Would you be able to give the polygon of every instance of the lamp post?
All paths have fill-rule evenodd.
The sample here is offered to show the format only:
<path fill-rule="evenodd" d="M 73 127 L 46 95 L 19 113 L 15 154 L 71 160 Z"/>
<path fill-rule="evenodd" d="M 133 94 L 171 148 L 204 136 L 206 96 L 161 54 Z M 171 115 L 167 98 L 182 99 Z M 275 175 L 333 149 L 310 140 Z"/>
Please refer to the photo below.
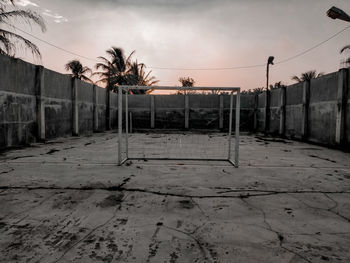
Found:
<path fill-rule="evenodd" d="M 327 11 L 327 16 L 333 19 L 339 19 L 345 21 L 350 22 L 350 17 L 347 13 L 340 9 L 334 6 Z"/>
<path fill-rule="evenodd" d="M 267 134 L 269 130 L 270 112 L 270 105 L 269 82 L 269 66 L 275 64 L 273 63 L 274 57 L 269 55 L 267 63 L 266 78 L 266 90 L 265 107 L 265 133 Z"/>

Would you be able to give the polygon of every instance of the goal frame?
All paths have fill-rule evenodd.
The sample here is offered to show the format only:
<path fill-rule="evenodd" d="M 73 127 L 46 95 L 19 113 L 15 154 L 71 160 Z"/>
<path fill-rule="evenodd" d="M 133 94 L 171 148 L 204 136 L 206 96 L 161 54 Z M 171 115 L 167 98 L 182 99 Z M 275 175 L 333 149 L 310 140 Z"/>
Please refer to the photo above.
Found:
<path fill-rule="evenodd" d="M 160 86 L 134 86 L 120 85 L 118 88 L 118 164 L 119 166 L 129 160 L 172 160 L 195 161 L 226 161 L 238 169 L 239 166 L 239 143 L 240 109 L 240 87 L 182 87 Z M 145 157 L 129 157 L 128 147 L 129 125 L 128 114 L 129 116 L 128 103 L 129 90 L 134 89 L 143 90 L 147 90 L 151 88 L 153 90 L 168 90 L 191 91 L 212 91 L 212 90 L 229 92 L 230 99 L 229 120 L 228 141 L 227 158 L 179 158 Z M 234 159 L 232 161 L 232 135 L 233 101 L 234 93 L 236 93 L 235 122 L 235 136 Z M 125 150 L 126 157 L 122 159 L 122 148 L 123 126 L 123 96 L 125 96 L 125 140 L 126 152 Z"/>

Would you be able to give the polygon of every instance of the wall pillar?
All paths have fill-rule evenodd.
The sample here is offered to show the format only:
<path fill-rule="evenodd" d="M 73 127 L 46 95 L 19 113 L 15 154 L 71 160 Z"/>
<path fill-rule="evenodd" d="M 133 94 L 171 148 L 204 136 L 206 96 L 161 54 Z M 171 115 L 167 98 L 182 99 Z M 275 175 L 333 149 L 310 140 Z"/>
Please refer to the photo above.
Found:
<path fill-rule="evenodd" d="M 224 113 L 223 115 L 224 107 L 224 98 L 222 94 L 220 94 L 219 97 L 219 129 L 221 130 L 223 129 L 223 125 L 224 119 L 223 121 Z"/>
<path fill-rule="evenodd" d="M 111 115 L 110 113 L 111 109 L 110 104 L 111 106 L 110 99 L 111 101 L 110 96 L 111 98 L 110 94 L 111 92 L 107 86 L 106 88 L 106 125 L 105 129 L 108 130 L 112 129 L 111 128 Z"/>
<path fill-rule="evenodd" d="M 97 132 L 98 130 L 99 125 L 98 114 L 98 87 L 95 85 L 93 85 L 93 132 Z"/>
<path fill-rule="evenodd" d="M 301 127 L 301 133 L 302 139 L 306 140 L 308 136 L 309 124 L 309 111 L 310 91 L 310 82 L 308 81 L 304 81 L 303 84 L 303 88 L 302 107 L 302 115 L 301 122 L 302 120 Z"/>
<path fill-rule="evenodd" d="M 265 134 L 269 133 L 270 129 L 270 92 L 267 88 L 266 92 L 265 101 Z"/>
<path fill-rule="evenodd" d="M 150 124 L 152 129 L 155 128 L 155 96 L 153 95 L 149 95 L 151 96 L 150 109 L 150 114 L 151 124 Z"/>
<path fill-rule="evenodd" d="M 72 126 L 73 130 L 72 132 L 73 136 L 78 136 L 79 134 L 79 129 L 78 110 L 78 94 L 77 81 L 79 81 L 75 78 L 72 78 L 72 123 L 73 121 Z"/>
<path fill-rule="evenodd" d="M 282 136 L 285 134 L 285 121 L 286 111 L 286 87 L 281 87 L 280 90 L 280 120 L 279 131 L 279 135 Z"/>
<path fill-rule="evenodd" d="M 336 126 L 335 141 L 338 145 L 340 145 L 345 142 L 346 138 L 345 128 L 346 117 L 345 119 L 347 100 L 348 84 L 348 69 L 343 68 L 339 70 L 338 75 L 338 81 L 337 102 L 336 122 Z"/>
<path fill-rule="evenodd" d="M 36 104 L 37 126 L 37 132 L 38 140 L 45 140 L 46 138 L 45 123 L 45 107 L 44 90 L 45 86 L 44 73 L 44 67 L 42 66 L 37 66 L 36 69 L 36 78 L 35 82 L 36 88 Z"/>
<path fill-rule="evenodd" d="M 185 96 L 185 129 L 189 129 L 189 97 L 186 93 L 184 96 Z"/>
<path fill-rule="evenodd" d="M 254 96 L 254 106 L 253 119 L 253 123 L 254 121 L 253 126 L 254 131 L 255 133 L 258 129 L 258 107 L 259 97 L 257 92 Z"/>

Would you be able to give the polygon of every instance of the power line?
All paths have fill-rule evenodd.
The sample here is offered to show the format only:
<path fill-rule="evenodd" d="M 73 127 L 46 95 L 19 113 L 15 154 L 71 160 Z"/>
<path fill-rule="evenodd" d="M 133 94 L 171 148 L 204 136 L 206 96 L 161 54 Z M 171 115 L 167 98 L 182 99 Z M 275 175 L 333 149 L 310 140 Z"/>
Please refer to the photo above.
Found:
<path fill-rule="evenodd" d="M 264 64 L 259 64 L 255 65 L 240 66 L 228 67 L 206 68 L 192 68 L 170 67 L 165 67 L 147 66 L 147 68 L 161 70 L 172 70 L 195 71 L 214 71 L 225 70 L 246 69 L 263 67 L 267 66 Z M 274 64 L 281 64 L 290 61 L 299 57 L 313 50 L 334 38 L 350 28 L 350 26 L 348 26 L 334 34 L 328 38 L 313 46 L 295 55 L 277 62 Z M 56 48 L 62 51 L 81 58 L 95 62 L 99 62 L 98 60 L 84 56 L 68 50 L 60 47 L 49 42 L 39 38 L 25 31 L 13 26 L 17 30 L 30 36 L 46 44 Z"/>
<path fill-rule="evenodd" d="M 76 53 L 60 47 L 44 40 L 37 37 L 32 34 L 29 33 L 14 26 L 11 27 L 13 27 L 17 30 L 30 36 L 46 44 L 56 48 L 60 50 L 70 54 L 73 55 L 77 56 L 81 58 L 96 62 L 100 62 L 95 59 L 89 58 Z"/>
<path fill-rule="evenodd" d="M 274 64 L 279 64 L 287 62 L 303 55 L 309 52 L 325 43 L 337 36 L 343 32 L 350 28 L 350 26 L 348 26 L 346 27 L 340 31 L 323 41 L 315 45 L 308 49 L 293 56 L 283 60 L 277 62 Z"/>

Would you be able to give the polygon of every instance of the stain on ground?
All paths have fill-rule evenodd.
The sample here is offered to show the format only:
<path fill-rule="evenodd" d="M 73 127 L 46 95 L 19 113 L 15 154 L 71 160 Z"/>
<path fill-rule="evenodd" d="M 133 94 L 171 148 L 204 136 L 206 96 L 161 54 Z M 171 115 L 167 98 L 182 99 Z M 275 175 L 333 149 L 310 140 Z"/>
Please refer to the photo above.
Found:
<path fill-rule="evenodd" d="M 124 195 L 123 193 L 120 193 L 116 195 L 110 195 L 104 199 L 104 200 L 99 203 L 98 202 L 98 206 L 102 207 L 103 208 L 112 207 L 120 205 L 122 203 Z"/>
<path fill-rule="evenodd" d="M 189 209 L 193 209 L 195 205 L 193 203 L 191 200 L 180 200 L 179 202 L 182 208 Z"/>

